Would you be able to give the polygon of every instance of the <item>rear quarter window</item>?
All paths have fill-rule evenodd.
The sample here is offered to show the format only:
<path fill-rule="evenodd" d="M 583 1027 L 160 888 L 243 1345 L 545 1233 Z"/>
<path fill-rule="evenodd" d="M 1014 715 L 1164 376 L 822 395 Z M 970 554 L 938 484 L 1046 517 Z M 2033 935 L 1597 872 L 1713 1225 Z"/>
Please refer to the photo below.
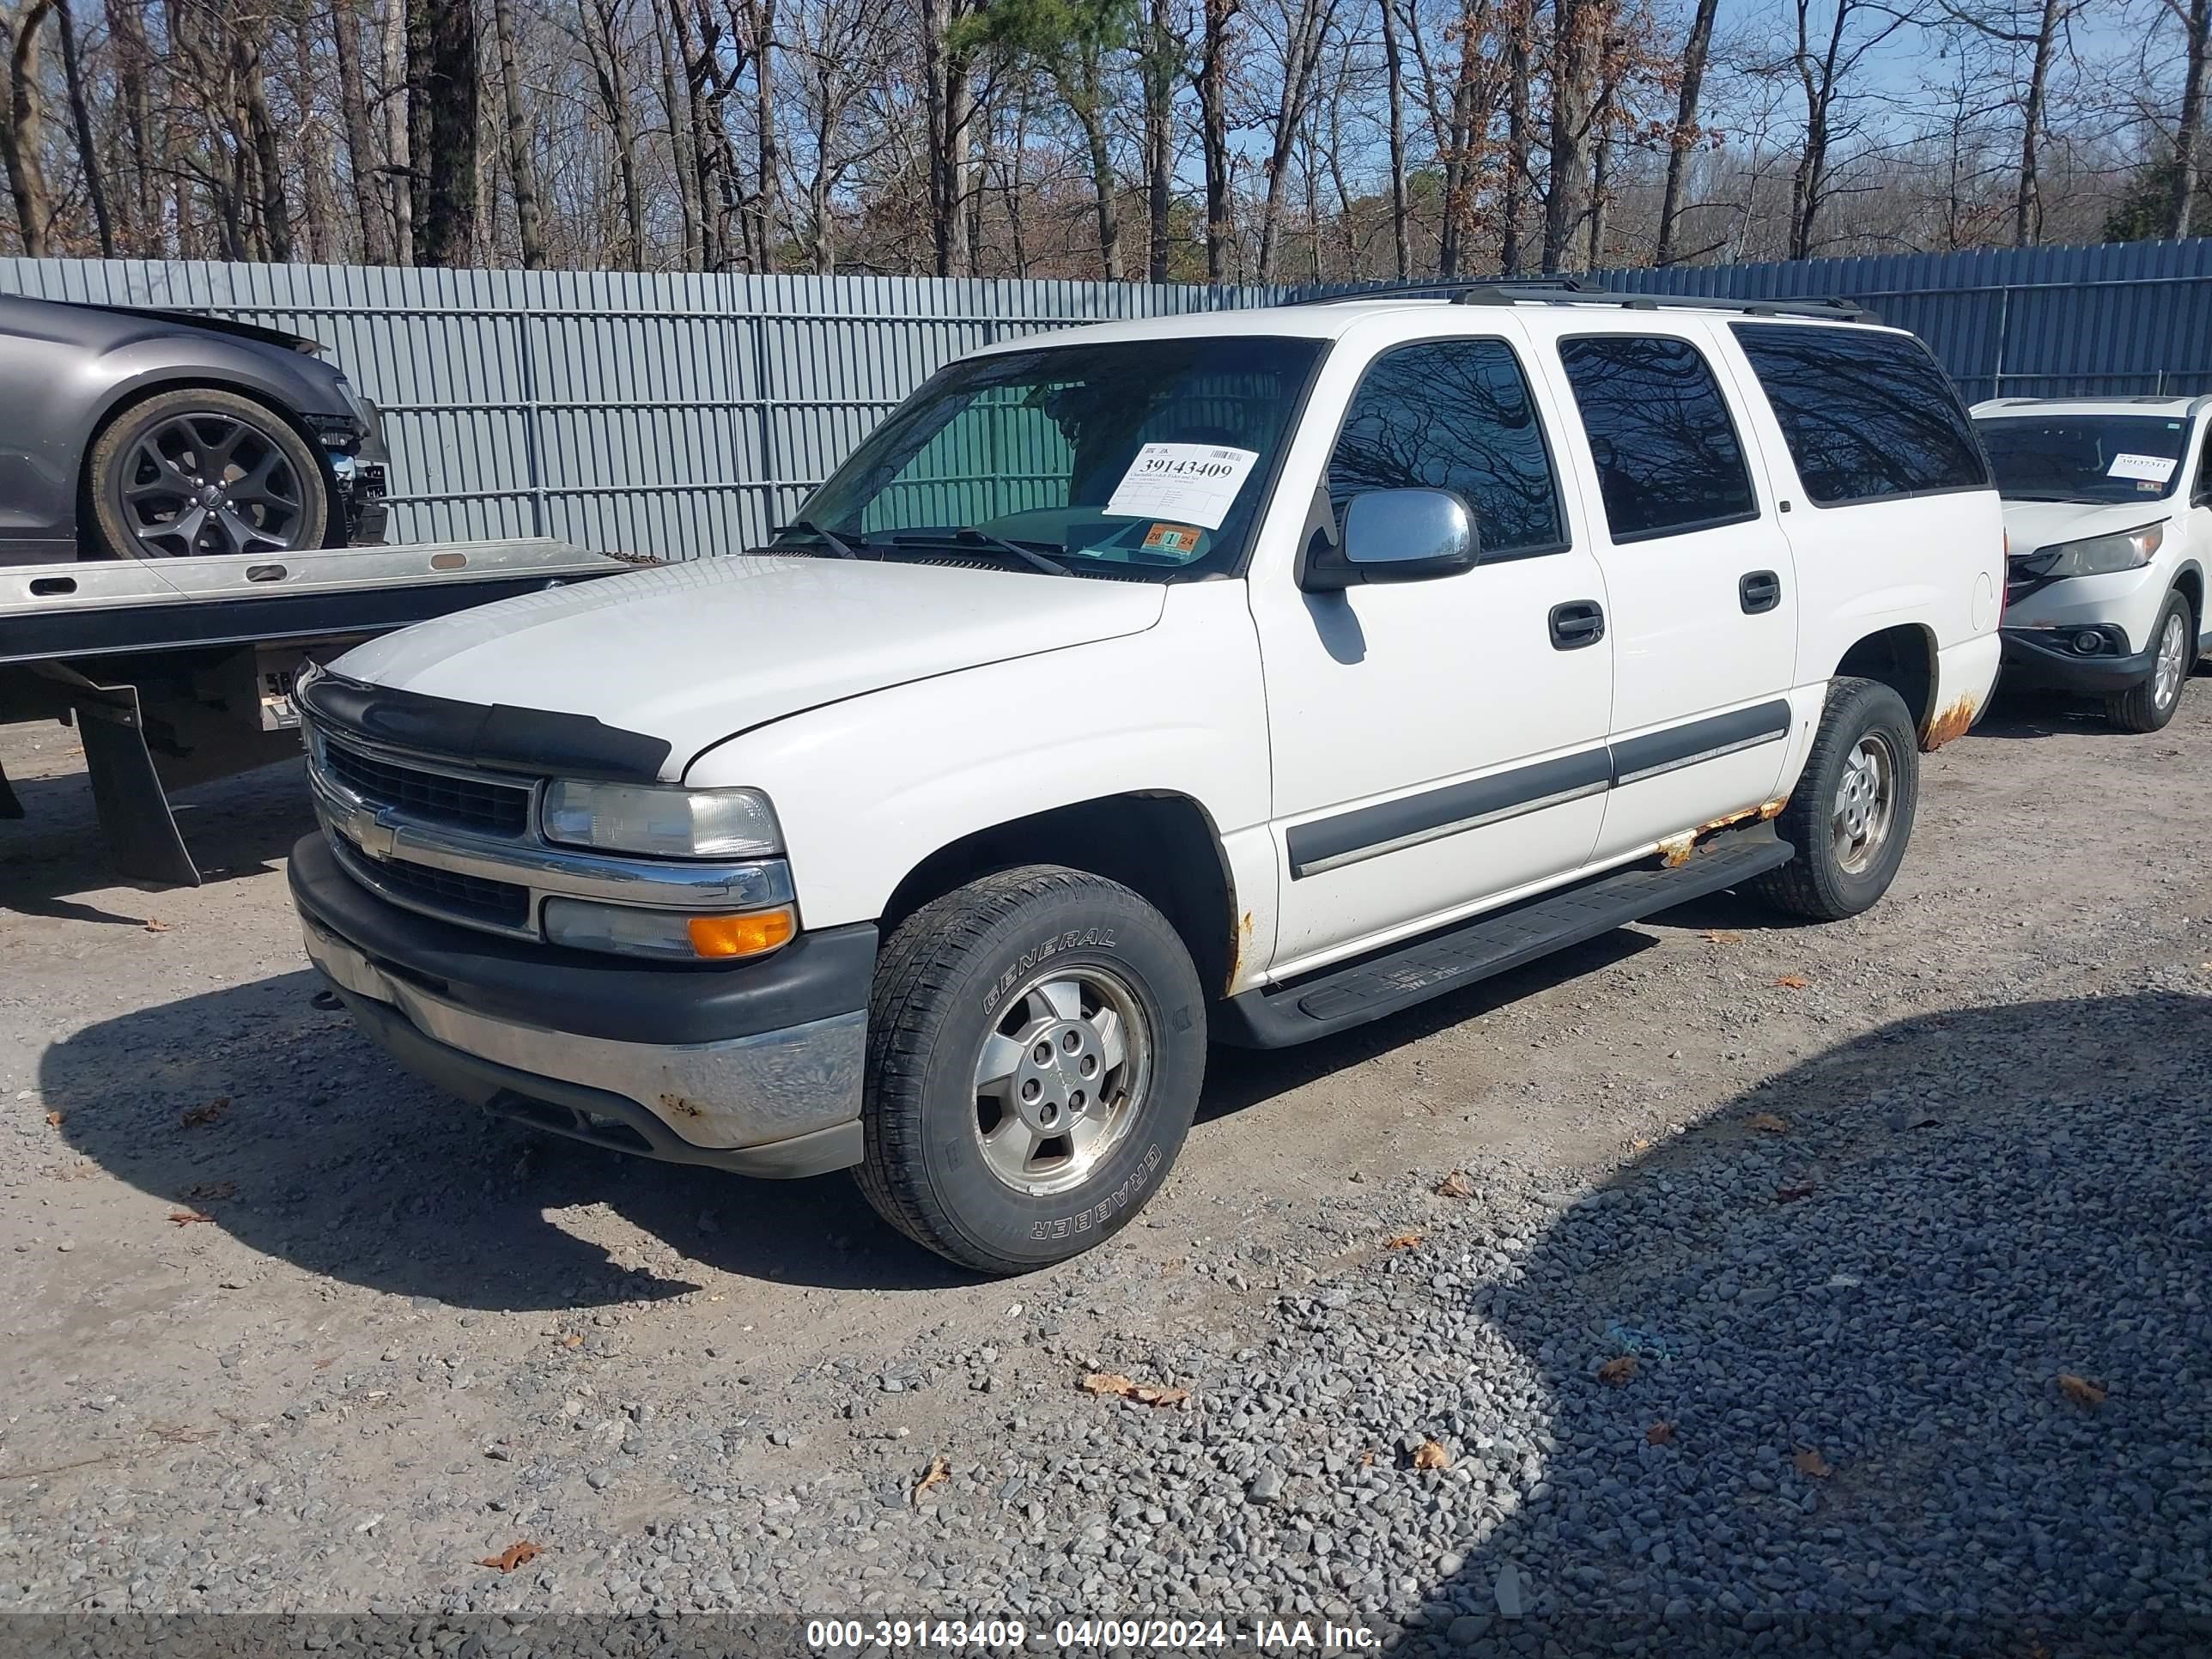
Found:
<path fill-rule="evenodd" d="M 1835 506 L 1884 498 L 1990 487 L 1990 472 L 1968 415 L 1954 388 L 1923 345 L 1909 337 L 1853 327 L 1737 323 L 1730 325 L 1775 414 L 1808 498 L 1820 506 Z"/>

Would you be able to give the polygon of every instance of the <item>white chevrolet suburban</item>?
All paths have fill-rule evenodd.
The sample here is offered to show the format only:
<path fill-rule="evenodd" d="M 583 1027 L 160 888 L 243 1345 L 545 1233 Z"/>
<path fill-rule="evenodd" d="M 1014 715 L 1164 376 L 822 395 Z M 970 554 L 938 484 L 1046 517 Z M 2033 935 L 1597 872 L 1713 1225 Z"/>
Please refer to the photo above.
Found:
<path fill-rule="evenodd" d="M 1969 726 L 1996 678 L 2003 546 L 1998 500 L 1964 406 L 1921 344 L 1832 303 L 1719 307 L 1538 287 L 1471 287 L 1446 298 L 1404 295 L 1103 325 L 997 345 L 946 367 L 884 422 L 768 547 L 489 605 L 363 645 L 299 685 L 321 827 L 289 863 L 308 952 L 368 1034 L 404 1063 L 467 1102 L 602 1146 L 762 1176 L 852 1168 L 881 1214 L 921 1243 L 978 1270 L 1016 1273 L 1082 1251 L 1121 1228 L 1167 1175 L 1194 1115 L 1212 1040 L 1273 1047 L 1337 1032 L 1705 893 L 1747 885 L 1799 915 L 1843 919 L 1875 902 L 1898 871 L 1915 814 L 1918 753 Z"/>
<path fill-rule="evenodd" d="M 2004 398 L 1977 404 L 1972 412 L 1998 482 L 2010 544 L 2008 601 L 2002 631 L 2005 684 L 2100 696 L 2114 725 L 2136 733 L 2161 730 L 2178 709 L 2190 675 L 2208 646 L 2204 562 L 2212 541 L 2212 453 L 2204 437 L 2212 398 Z"/>

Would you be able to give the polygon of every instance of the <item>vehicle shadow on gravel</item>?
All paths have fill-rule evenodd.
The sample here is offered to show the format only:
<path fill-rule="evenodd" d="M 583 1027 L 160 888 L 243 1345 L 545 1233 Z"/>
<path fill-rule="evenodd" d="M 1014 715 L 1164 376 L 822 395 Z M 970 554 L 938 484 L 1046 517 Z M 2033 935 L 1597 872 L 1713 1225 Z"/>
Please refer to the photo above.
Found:
<path fill-rule="evenodd" d="M 1656 938 L 1623 929 L 1607 934 L 1337 1036 L 1285 1048 L 1268 1050 L 1237 1049 L 1217 1045 L 1210 1053 L 1208 1075 L 1195 1121 L 1201 1126 L 1248 1109 L 1263 1109 L 1267 1102 L 1331 1073 L 1360 1066 L 1382 1054 L 1480 1017 L 1549 988 L 1615 964 L 1658 945 Z"/>
<path fill-rule="evenodd" d="M 1414 1477 L 1436 1492 L 1455 1480 L 1488 1530 L 1429 1586 L 1413 1652 L 1759 1651 L 2069 1656 L 2212 1652 L 2212 997 L 2148 994 L 1977 1009 L 1908 1019 L 1842 1044 L 1771 1079 L 1545 1220 L 1507 1273 L 1477 1253 L 1455 1291 L 1540 1378 L 1550 1445 L 1522 1444 L 1481 1405 L 1500 1368 L 1473 1359 L 1464 1398 L 1435 1402 L 1454 1469 Z"/>
<path fill-rule="evenodd" d="M 396 1294 L 485 1310 L 556 1310 L 667 1297 L 697 1287 L 675 1267 L 629 1273 L 549 1213 L 602 1206 L 691 1260 L 738 1275 L 836 1288 L 918 1289 L 963 1282 L 957 1272 L 884 1229 L 846 1176 L 769 1182 L 624 1156 L 532 1132 L 455 1103 L 389 1061 L 342 1012 L 316 1006 L 320 978 L 306 969 L 122 1016 L 49 1047 L 40 1060 L 40 1091 L 70 1146 L 118 1178 L 174 1206 L 204 1212 L 243 1243 L 312 1273 Z"/>
<path fill-rule="evenodd" d="M 483 1310 L 546 1310 L 667 1297 L 697 1287 L 671 1274 L 629 1272 L 546 1213 L 601 1205 L 690 1259 L 735 1275 L 833 1289 L 929 1290 L 974 1280 L 885 1227 L 842 1173 L 801 1182 L 761 1181 L 622 1156 L 490 1118 L 413 1078 L 368 1042 L 343 1012 L 315 1006 L 320 978 L 305 970 L 117 1017 L 48 1048 L 40 1062 L 40 1092 L 70 1146 L 118 1178 L 180 1209 L 205 1213 L 242 1243 L 313 1273 L 398 1295 Z M 1216 1050 L 1200 1120 L 1238 1111 L 1556 981 L 1620 960 L 1653 941 L 1620 933 L 1346 1036 L 1275 1054 Z"/>

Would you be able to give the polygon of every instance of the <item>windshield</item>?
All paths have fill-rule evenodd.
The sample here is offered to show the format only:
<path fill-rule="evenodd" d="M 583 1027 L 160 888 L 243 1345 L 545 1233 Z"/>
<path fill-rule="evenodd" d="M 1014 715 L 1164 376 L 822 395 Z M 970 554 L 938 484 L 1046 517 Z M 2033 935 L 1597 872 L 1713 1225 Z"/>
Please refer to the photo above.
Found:
<path fill-rule="evenodd" d="M 865 557 L 971 556 L 1026 568 L 1173 580 L 1233 569 L 1241 558 L 1269 474 L 1324 343 L 1255 336 L 1060 345 L 967 360 L 940 371 L 884 422 L 807 503 L 799 520 L 776 537 L 778 546 L 818 545 Z"/>
<path fill-rule="evenodd" d="M 2002 497 L 2013 500 L 2119 503 L 2165 497 L 2176 489 L 2189 434 L 2185 418 L 2145 416 L 2066 415 L 1978 419 L 1977 426 L 1995 471 Z"/>

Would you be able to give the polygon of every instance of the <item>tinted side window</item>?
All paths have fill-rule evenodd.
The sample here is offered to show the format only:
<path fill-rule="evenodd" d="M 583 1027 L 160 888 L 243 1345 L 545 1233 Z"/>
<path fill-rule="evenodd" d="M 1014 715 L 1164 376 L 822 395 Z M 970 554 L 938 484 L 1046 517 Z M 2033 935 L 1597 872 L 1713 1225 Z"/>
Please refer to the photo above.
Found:
<path fill-rule="evenodd" d="M 1937 490 L 1987 487 L 1990 474 L 1967 415 L 1949 380 L 1919 341 L 1856 328 L 1739 324 L 1731 325 L 1773 409 L 1807 494 L 1814 503 L 1827 505 Z"/>
<path fill-rule="evenodd" d="M 1607 519 L 1615 543 L 1648 538 L 1756 516 L 1755 501 L 1741 446 L 1724 399 L 1705 358 L 1690 343 L 1676 337 L 1607 336 L 1562 339 L 1559 348 L 1596 463 Z"/>
<path fill-rule="evenodd" d="M 1567 544 L 1552 465 L 1527 382 L 1510 346 L 1497 339 L 1423 342 L 1390 349 L 1369 367 L 1353 397 L 1328 470 L 1331 504 L 1340 513 L 1351 497 L 1363 490 L 1419 487 L 1455 490 L 1471 507 L 1486 559 L 1559 550 Z"/>

